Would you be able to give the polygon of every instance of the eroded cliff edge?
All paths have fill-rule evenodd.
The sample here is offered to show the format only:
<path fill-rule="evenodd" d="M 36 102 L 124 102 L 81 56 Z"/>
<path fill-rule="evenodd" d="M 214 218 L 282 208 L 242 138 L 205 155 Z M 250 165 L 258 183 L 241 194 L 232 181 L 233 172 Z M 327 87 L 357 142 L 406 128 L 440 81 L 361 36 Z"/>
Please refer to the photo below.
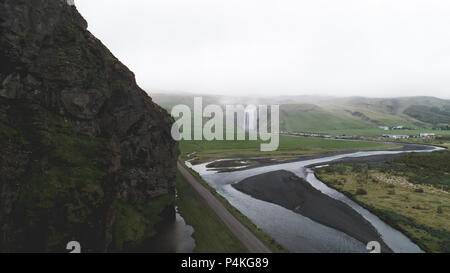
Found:
<path fill-rule="evenodd" d="M 153 102 L 147 94 L 137 86 L 133 73 L 111 54 L 109 50 L 87 30 L 87 23 L 73 6 L 68 6 L 65 0 L 0 0 L 0 252 L 40 251 L 63 252 L 67 241 L 76 240 L 81 243 L 84 251 L 122 251 L 134 246 L 155 234 L 155 225 L 162 220 L 161 214 L 164 210 L 170 214 L 174 197 L 174 185 L 178 147 L 170 135 L 170 128 L 173 121 L 167 112 Z"/>

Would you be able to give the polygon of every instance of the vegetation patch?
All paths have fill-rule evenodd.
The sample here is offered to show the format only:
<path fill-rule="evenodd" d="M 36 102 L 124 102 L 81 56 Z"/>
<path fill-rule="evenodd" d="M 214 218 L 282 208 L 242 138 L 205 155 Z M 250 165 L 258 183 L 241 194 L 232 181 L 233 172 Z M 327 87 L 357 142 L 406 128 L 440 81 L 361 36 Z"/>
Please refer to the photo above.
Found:
<path fill-rule="evenodd" d="M 392 226 L 400 230 L 427 252 L 448 252 L 450 248 L 450 194 L 448 190 L 449 183 L 448 162 L 450 162 L 450 155 L 448 151 L 428 153 L 406 154 L 395 159 L 383 162 L 373 162 L 365 164 L 337 164 L 315 170 L 318 178 L 328 185 L 342 192 L 377 215 Z M 361 194 L 361 190 L 365 190 L 366 194 Z"/>
<path fill-rule="evenodd" d="M 195 230 L 193 235 L 196 245 L 194 252 L 205 253 L 242 253 L 247 251 L 243 245 L 239 242 L 218 217 L 208 206 L 201 196 L 197 193 L 183 177 L 178 172 L 176 184 L 178 198 L 176 202 L 180 213 L 188 224 L 192 226 Z"/>
<path fill-rule="evenodd" d="M 112 249 L 115 250 L 132 249 L 138 247 L 144 240 L 149 239 L 157 234 L 156 226 L 159 222 L 165 220 L 160 215 L 168 206 L 172 206 L 174 202 L 174 196 L 171 194 L 167 194 L 154 199 L 144 205 L 132 206 L 119 200 L 116 204 L 116 216 L 113 228 L 113 244 Z"/>
<path fill-rule="evenodd" d="M 434 106 L 416 105 L 412 105 L 404 110 L 404 113 L 418 120 L 435 125 L 442 124 L 450 124 L 450 112 L 447 107 L 447 109 L 441 109 L 438 107 Z"/>
<path fill-rule="evenodd" d="M 180 150 L 182 154 L 181 159 L 187 159 L 187 155 L 195 152 L 196 163 L 211 161 L 216 159 L 233 158 L 268 157 L 275 159 L 279 158 L 294 157 L 335 152 L 353 151 L 362 150 L 385 150 L 402 148 L 400 145 L 362 141 L 352 141 L 305 137 L 301 137 L 280 135 L 279 150 L 272 152 L 260 152 L 261 141 L 206 141 L 180 141 Z"/>
<path fill-rule="evenodd" d="M 102 227 L 105 194 L 101 183 L 107 175 L 105 171 L 107 153 L 106 142 L 100 138 L 81 137 L 76 134 L 71 125 L 59 117 L 40 107 L 35 107 L 30 113 L 28 109 L 23 109 L 23 114 L 29 114 L 34 116 L 31 123 L 27 122 L 16 124 L 17 135 L 28 137 L 22 141 L 24 145 L 23 149 L 29 150 L 30 161 L 27 167 L 14 211 L 15 225 L 12 236 L 16 237 L 16 248 L 19 252 L 23 248 L 32 251 L 28 246 L 33 246 L 37 250 L 44 250 L 48 252 L 59 252 L 64 251 L 66 243 L 71 240 L 77 240 L 83 244 L 85 251 L 99 250 L 100 241 L 103 236 L 98 227 Z M 15 131 L 10 131 L 9 138 L 14 137 Z"/>

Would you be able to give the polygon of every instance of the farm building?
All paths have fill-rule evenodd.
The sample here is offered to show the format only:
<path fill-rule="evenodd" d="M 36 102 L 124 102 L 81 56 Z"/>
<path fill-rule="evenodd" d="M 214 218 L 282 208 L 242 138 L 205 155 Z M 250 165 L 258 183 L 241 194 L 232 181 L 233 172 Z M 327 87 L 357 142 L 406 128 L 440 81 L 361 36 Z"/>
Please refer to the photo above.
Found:
<path fill-rule="evenodd" d="M 399 139 L 408 139 L 411 137 L 408 135 L 390 135 L 386 134 L 382 136 L 386 138 Z"/>
<path fill-rule="evenodd" d="M 433 133 L 421 133 L 420 136 L 422 138 L 436 138 L 437 135 Z"/>

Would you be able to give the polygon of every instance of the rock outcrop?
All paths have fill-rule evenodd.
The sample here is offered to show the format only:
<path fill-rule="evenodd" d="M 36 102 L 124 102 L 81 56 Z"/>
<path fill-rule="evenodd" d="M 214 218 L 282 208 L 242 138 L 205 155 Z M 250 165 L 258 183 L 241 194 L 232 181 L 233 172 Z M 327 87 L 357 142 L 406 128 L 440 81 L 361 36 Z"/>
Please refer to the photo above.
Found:
<path fill-rule="evenodd" d="M 171 139 L 170 128 L 173 121 L 167 112 L 154 103 L 148 95 L 137 86 L 133 73 L 111 54 L 109 50 L 87 30 L 87 23 L 73 6 L 68 5 L 66 0 L 0 0 L 0 252 L 64 252 L 68 241 L 75 240 L 80 242 L 84 251 L 122 251 L 134 246 L 155 234 L 154 227 L 161 218 L 160 213 L 173 205 L 178 145 Z"/>

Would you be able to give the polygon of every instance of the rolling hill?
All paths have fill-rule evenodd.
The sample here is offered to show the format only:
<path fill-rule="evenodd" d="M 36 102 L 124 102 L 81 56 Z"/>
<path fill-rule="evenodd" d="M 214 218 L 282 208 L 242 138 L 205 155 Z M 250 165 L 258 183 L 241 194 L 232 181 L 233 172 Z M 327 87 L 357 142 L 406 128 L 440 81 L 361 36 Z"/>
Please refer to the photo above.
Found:
<path fill-rule="evenodd" d="M 311 132 L 337 134 L 378 135 L 385 132 L 378 127 L 388 126 L 386 127 L 402 126 L 409 129 L 416 129 L 414 133 L 423 130 L 431 131 L 435 130 L 446 134 L 450 133 L 438 130 L 438 128 L 447 129 L 450 124 L 450 101 L 433 97 L 372 98 L 356 97 L 325 97 L 315 96 L 267 97 L 255 98 L 247 97 L 207 96 L 184 93 L 178 94 L 151 94 L 154 101 L 169 111 L 177 104 L 183 104 L 193 107 L 193 96 L 203 96 L 203 105 L 214 104 L 220 105 L 233 104 L 241 104 L 245 105 L 252 104 L 280 104 L 280 130 L 296 132 Z"/>

